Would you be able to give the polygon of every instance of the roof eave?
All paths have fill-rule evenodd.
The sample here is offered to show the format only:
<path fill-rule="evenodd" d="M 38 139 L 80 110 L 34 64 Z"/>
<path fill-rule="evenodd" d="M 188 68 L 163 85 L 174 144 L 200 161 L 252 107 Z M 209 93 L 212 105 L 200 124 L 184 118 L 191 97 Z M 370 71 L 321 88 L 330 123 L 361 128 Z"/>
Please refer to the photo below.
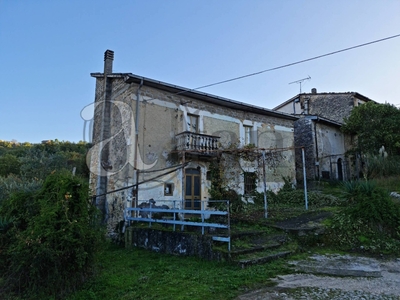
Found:
<path fill-rule="evenodd" d="M 294 121 L 299 119 L 299 117 L 280 112 L 275 111 L 261 107 L 241 102 L 194 90 L 170 84 L 163 82 L 140 76 L 130 73 L 113 73 L 106 76 L 112 78 L 123 78 L 126 83 L 139 83 L 143 82 L 143 85 L 156 88 L 176 94 L 186 94 L 184 95 L 190 97 L 210 103 L 211 103 L 249 112 L 256 113 L 269 116 L 281 118 Z M 90 75 L 95 78 L 104 78 L 104 73 L 91 73 Z"/>

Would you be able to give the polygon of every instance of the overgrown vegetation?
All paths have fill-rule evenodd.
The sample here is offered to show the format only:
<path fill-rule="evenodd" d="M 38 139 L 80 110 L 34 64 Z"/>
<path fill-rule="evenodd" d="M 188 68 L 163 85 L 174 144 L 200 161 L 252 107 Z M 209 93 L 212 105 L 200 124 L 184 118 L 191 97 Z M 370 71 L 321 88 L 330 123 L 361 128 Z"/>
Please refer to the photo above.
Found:
<path fill-rule="evenodd" d="M 55 141 L 36 144 L 0 141 L 0 294 L 9 297 L 16 296 L 35 299 L 52 296 L 57 298 L 78 288 L 92 274 L 96 255 L 103 240 L 104 234 L 99 224 L 97 210 L 88 201 L 88 170 L 85 163 L 88 144 Z"/>
<path fill-rule="evenodd" d="M 2 262 L 0 269 L 2 274 L 1 291 L 20 294 L 25 298 L 36 298 L 50 295 L 58 297 L 79 287 L 88 277 L 92 273 L 96 254 L 102 242 L 104 233 L 99 225 L 97 210 L 88 201 L 88 185 L 86 181 L 73 176 L 68 172 L 56 172 L 46 178 L 42 187 L 36 192 L 17 192 L 12 194 L 8 200 L 3 202 L 0 208 L 0 215 L 2 220 L 0 253 Z"/>
<path fill-rule="evenodd" d="M 386 190 L 369 181 L 359 181 L 355 182 L 344 182 L 343 187 L 345 192 L 346 202 L 346 206 L 336 213 L 329 224 L 329 234 L 326 235 L 326 242 L 331 245 L 338 246 L 344 250 L 367 251 L 373 253 L 398 253 L 400 250 L 400 204 L 393 201 Z"/>
<path fill-rule="evenodd" d="M 148 252 L 140 249 L 128 250 L 109 245 L 101 252 L 96 276 L 90 277 L 95 269 L 96 258 L 103 246 L 103 233 L 97 222 L 97 212 L 88 201 L 87 179 L 72 176 L 70 168 L 83 162 L 83 151 L 73 155 L 59 155 L 64 151 L 60 144 L 39 146 L 33 150 L 31 145 L 4 147 L 0 142 L 0 168 L 6 175 L 0 177 L 0 270 L 2 274 L 0 281 L 1 293 L 10 299 L 31 298 L 51 299 L 65 296 L 76 290 L 68 299 L 205 299 L 233 299 L 239 294 L 266 284 L 268 278 L 287 272 L 283 261 L 241 269 L 235 266 L 222 263 L 209 262 L 189 257 L 177 257 Z M 307 191 L 309 212 L 332 211 L 333 218 L 327 221 L 328 233 L 324 241 L 326 247 L 337 250 L 354 251 L 367 251 L 371 253 L 398 253 L 400 249 L 400 201 L 392 201 L 386 190 L 400 192 L 400 187 L 395 158 L 381 156 L 367 161 L 364 172 L 366 178 L 376 178 L 376 185 L 369 181 L 347 182 L 342 185 L 319 182 L 319 191 Z M 256 229 L 265 230 L 267 222 L 282 220 L 306 213 L 304 191 L 295 187 L 289 178 L 282 178 L 286 185 L 278 192 L 267 191 L 267 204 L 268 220 L 265 219 L 264 194 L 255 191 L 250 195 L 240 195 L 227 185 L 224 178 L 226 170 L 216 160 L 210 167 L 212 181 L 211 198 L 231 201 L 230 209 L 232 226 L 242 226 L 245 230 Z M 234 159 L 258 160 L 260 156 L 253 156 L 246 150 L 239 154 Z M 85 176 L 86 169 L 77 167 L 77 173 Z M 270 157 L 270 167 L 281 158 Z"/>
<path fill-rule="evenodd" d="M 369 155 L 364 158 L 365 162 L 364 168 L 363 172 L 365 177 L 369 179 L 386 178 L 392 176 L 400 176 L 400 156 L 388 156 L 384 157 L 384 156 Z"/>
<path fill-rule="evenodd" d="M 237 144 L 233 144 L 224 151 L 222 155 L 212 161 L 209 166 L 209 170 L 211 179 L 211 188 L 209 189 L 210 199 L 217 200 L 229 200 L 231 217 L 233 222 L 253 222 L 262 221 L 261 216 L 265 219 L 264 200 L 264 194 L 257 191 L 263 176 L 268 172 L 268 176 L 277 177 L 276 171 L 283 161 L 285 157 L 282 151 L 270 151 L 262 153 L 253 143 L 242 147 Z M 291 179 L 283 177 L 285 184 L 284 189 L 287 185 L 292 186 Z M 274 192 L 268 191 L 267 198 L 275 196 Z M 221 206 L 210 204 L 219 209 L 223 209 Z M 243 194 L 236 192 L 241 189 Z M 245 182 L 243 187 L 242 181 Z M 229 167 L 229 172 L 226 171 Z"/>
<path fill-rule="evenodd" d="M 385 149 L 389 156 L 396 156 L 400 155 L 400 110 L 396 107 L 388 103 L 381 104 L 370 101 L 353 109 L 350 116 L 346 119 L 342 129 L 346 133 L 356 135 L 356 143 L 354 146 L 354 152 L 365 154 L 378 154 L 378 150 L 384 145 Z"/>
<path fill-rule="evenodd" d="M 89 171 L 86 164 L 86 154 L 90 145 L 84 142 L 75 143 L 67 142 L 62 142 L 57 140 L 49 141 L 39 144 L 22 143 L 3 141 L 0 140 L 0 204 L 5 198 L 6 200 L 13 191 L 33 191 L 38 189 L 42 184 L 44 179 L 54 171 L 67 170 L 71 172 L 75 169 L 75 174 L 88 179 L 89 175 Z"/>

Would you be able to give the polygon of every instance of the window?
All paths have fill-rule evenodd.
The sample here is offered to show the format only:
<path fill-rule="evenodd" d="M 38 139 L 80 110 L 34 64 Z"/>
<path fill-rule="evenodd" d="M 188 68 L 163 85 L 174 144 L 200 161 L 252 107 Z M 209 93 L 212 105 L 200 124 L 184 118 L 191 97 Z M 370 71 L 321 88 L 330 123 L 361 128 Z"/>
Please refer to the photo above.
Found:
<path fill-rule="evenodd" d="M 172 183 L 164 183 L 164 195 L 167 196 L 172 196 L 173 194 L 174 184 Z"/>
<path fill-rule="evenodd" d="M 249 195 L 256 191 L 256 183 L 257 177 L 256 173 L 252 172 L 244 172 L 244 193 L 245 195 Z"/>
<path fill-rule="evenodd" d="M 189 131 L 194 133 L 198 133 L 199 131 L 199 117 L 196 115 L 192 115 L 188 114 L 187 117 L 188 132 Z"/>
<path fill-rule="evenodd" d="M 244 145 L 248 145 L 251 144 L 251 136 L 252 126 L 244 126 Z"/>

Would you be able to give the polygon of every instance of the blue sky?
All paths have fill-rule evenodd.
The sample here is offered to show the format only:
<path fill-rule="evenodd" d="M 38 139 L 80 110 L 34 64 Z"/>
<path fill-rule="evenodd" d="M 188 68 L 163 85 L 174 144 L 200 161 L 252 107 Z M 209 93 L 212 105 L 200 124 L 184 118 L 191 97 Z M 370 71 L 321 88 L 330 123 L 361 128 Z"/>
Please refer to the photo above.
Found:
<path fill-rule="evenodd" d="M 188 88 L 193 88 L 298 61 L 386 37 L 400 34 L 400 0 L 338 0 L 332 1 L 308 0 L 202 0 L 82 1 L 42 1 L 2 0 L 0 6 L 0 139 L 35 142 L 48 139 L 55 139 L 78 142 L 83 139 L 83 121 L 79 114 L 84 106 L 93 102 L 95 82 L 89 73 L 102 71 L 104 50 L 109 49 L 115 51 L 114 72 L 128 72 Z M 301 88 L 308 93 L 314 86 L 319 92 L 358 92 L 378 102 L 400 104 L 400 37 L 301 64 L 201 90 L 208 93 L 255 105 L 272 108 L 299 93 L 299 84 L 288 84 L 311 75 L 311 80 L 305 81 Z"/>

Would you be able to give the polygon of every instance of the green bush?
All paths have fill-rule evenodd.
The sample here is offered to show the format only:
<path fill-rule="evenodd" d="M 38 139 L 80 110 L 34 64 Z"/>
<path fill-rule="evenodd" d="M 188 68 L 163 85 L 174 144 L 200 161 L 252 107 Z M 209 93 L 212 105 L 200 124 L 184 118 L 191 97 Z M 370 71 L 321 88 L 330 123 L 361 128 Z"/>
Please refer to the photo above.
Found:
<path fill-rule="evenodd" d="M 396 176 L 400 175 L 400 156 L 391 156 L 385 157 L 369 156 L 366 161 L 366 165 L 365 169 L 367 178 L 373 179 L 392 176 Z"/>
<path fill-rule="evenodd" d="M 305 199 L 304 190 L 299 190 L 293 189 L 291 190 L 280 190 L 276 195 L 272 195 L 268 198 L 269 200 L 269 205 L 277 207 L 277 206 L 292 207 L 298 207 L 305 206 Z M 340 204 L 340 200 L 332 195 L 327 195 L 317 192 L 311 191 L 307 193 L 308 203 L 309 208 L 319 208 L 327 206 L 334 206 Z"/>
<path fill-rule="evenodd" d="M 361 249 L 372 252 L 383 252 L 394 253 L 400 250 L 400 205 L 393 202 L 389 195 L 389 193 L 372 182 L 366 181 L 360 181 L 356 182 L 348 182 L 343 185 L 347 202 L 347 206 L 343 208 L 334 217 L 329 227 L 328 242 L 340 246 L 345 249 Z"/>
<path fill-rule="evenodd" d="M 2 289 L 18 293 L 28 298 L 35 298 L 47 296 L 57 297 L 75 289 L 88 278 L 91 272 L 104 235 L 98 221 L 98 212 L 90 203 L 88 199 L 88 186 L 86 182 L 65 172 L 66 173 L 55 173 L 47 177 L 41 189 L 37 192 L 21 192 L 12 194 L 8 200 L 3 202 L 0 208 L 0 216 L 6 220 L 12 221 L 12 226 L 8 222 L 6 231 L 1 233 L 3 245 L 2 254 L 3 264 L 1 270 L 3 274 Z"/>
<path fill-rule="evenodd" d="M 1 177 L 0 175 L 0 206 L 2 201 L 8 199 L 13 192 L 23 191 L 26 192 L 32 191 L 36 191 L 40 188 L 43 183 L 43 181 L 42 180 L 32 179 L 22 179 L 18 177 L 15 175 L 11 174 L 6 177 Z"/>

